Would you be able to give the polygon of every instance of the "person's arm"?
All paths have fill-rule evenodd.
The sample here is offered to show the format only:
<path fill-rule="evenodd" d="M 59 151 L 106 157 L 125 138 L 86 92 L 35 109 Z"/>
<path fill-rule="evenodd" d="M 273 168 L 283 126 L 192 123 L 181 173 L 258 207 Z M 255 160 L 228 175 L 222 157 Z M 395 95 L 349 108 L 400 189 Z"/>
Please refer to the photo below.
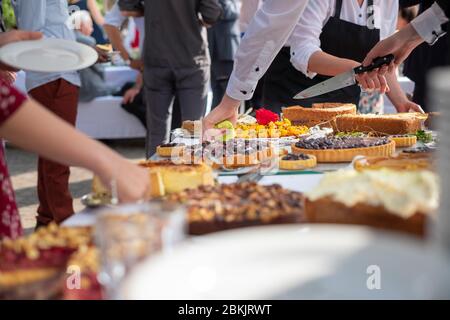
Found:
<path fill-rule="evenodd" d="M 369 53 L 363 63 L 366 66 L 372 63 L 375 58 L 391 54 L 395 55 L 395 65 L 398 66 L 408 57 L 415 48 L 425 41 L 432 45 L 444 34 L 442 27 L 443 24 L 448 23 L 449 17 L 445 14 L 444 10 L 447 10 L 447 15 L 449 4 L 445 1 L 441 1 L 442 8 L 436 3 L 416 18 L 407 26 L 392 36 L 378 43 Z"/>
<path fill-rule="evenodd" d="M 149 186 L 149 180 L 147 171 L 128 161 L 107 147 L 77 131 L 68 124 L 57 117 L 34 101 L 28 100 L 12 116 L 0 126 L 0 136 L 20 147 L 37 153 L 47 158 L 66 165 L 86 168 L 99 175 L 102 181 L 106 186 L 110 186 L 112 180 L 117 184 L 119 198 L 123 202 L 137 201 L 147 197 Z"/>
<path fill-rule="evenodd" d="M 234 123 L 237 119 L 237 110 L 241 101 L 251 99 L 252 96 L 259 80 L 265 73 L 276 56 L 286 42 L 288 38 L 306 7 L 308 0 L 266 0 L 251 21 L 235 56 L 234 69 L 231 75 L 226 92 L 222 101 L 203 121 L 204 138 L 208 139 L 207 131 L 212 129 L 218 123 L 229 118 Z"/>
<path fill-rule="evenodd" d="M 415 103 L 409 100 L 405 93 L 401 87 L 395 72 L 393 73 L 389 73 L 386 75 L 387 81 L 391 91 L 387 93 L 389 98 L 398 112 L 418 112 L 422 113 L 423 109 Z"/>
<path fill-rule="evenodd" d="M 94 21 L 97 25 L 102 26 L 104 25 L 104 18 L 99 8 L 98 7 L 96 0 L 88 0 L 87 2 L 87 6 L 90 13 Z"/>
<path fill-rule="evenodd" d="M 115 26 L 105 23 L 103 27 L 112 45 L 115 50 L 119 51 L 121 56 L 124 61 L 130 60 L 130 56 L 123 43 L 122 37 L 119 29 Z"/>
<path fill-rule="evenodd" d="M 139 73 L 136 79 L 134 86 L 126 91 L 123 97 L 123 101 L 121 101 L 125 104 L 132 103 L 138 94 L 139 94 L 143 87 L 143 77 L 142 73 Z"/>

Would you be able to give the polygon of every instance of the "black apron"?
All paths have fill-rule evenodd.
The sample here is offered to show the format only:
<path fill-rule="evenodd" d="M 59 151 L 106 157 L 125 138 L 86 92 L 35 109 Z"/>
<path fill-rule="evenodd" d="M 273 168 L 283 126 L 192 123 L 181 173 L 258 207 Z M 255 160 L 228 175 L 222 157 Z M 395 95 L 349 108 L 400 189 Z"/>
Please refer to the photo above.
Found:
<path fill-rule="evenodd" d="M 309 107 L 314 103 L 332 102 L 345 103 L 352 103 L 358 105 L 361 91 L 358 85 L 349 87 L 312 98 L 303 100 L 296 100 L 292 98 L 301 91 L 332 77 L 317 75 L 312 79 L 307 77 L 290 63 L 291 51 L 290 47 L 284 47 L 277 56 L 268 70 L 266 74 L 264 85 L 264 107 L 280 114 L 282 107 L 298 105 Z M 362 26 L 349 22 L 340 19 L 343 0 L 337 0 L 335 13 L 324 26 L 320 37 L 322 50 L 330 55 L 362 62 L 368 53 L 380 40 L 380 29 L 370 29 L 366 26 Z M 373 0 L 369 0 L 368 5 L 373 6 Z"/>

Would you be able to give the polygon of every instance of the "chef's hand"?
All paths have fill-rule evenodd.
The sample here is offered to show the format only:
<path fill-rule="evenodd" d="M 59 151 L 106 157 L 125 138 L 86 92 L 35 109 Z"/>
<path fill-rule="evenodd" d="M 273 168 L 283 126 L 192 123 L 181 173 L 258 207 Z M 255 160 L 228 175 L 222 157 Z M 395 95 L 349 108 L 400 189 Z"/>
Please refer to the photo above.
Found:
<path fill-rule="evenodd" d="M 381 92 L 379 93 L 384 94 L 390 91 L 390 89 L 387 83 L 386 76 L 390 66 L 383 66 L 382 68 L 378 69 L 368 72 L 362 74 L 356 75 L 356 79 L 359 84 L 364 90 L 369 92 L 376 91 Z"/>
<path fill-rule="evenodd" d="M 225 94 L 220 104 L 215 108 L 203 119 L 202 124 L 202 137 L 204 141 L 208 140 L 212 140 L 216 137 L 223 135 L 223 130 L 214 129 L 215 125 L 223 121 L 228 120 L 234 125 L 236 124 L 238 116 L 238 109 L 240 105 L 240 101 L 232 98 Z"/>
<path fill-rule="evenodd" d="M 372 63 L 374 59 L 385 56 L 391 54 L 395 55 L 395 59 L 393 64 L 391 64 L 389 72 L 393 72 L 393 69 L 399 66 L 410 54 L 417 46 L 423 43 L 423 39 L 420 37 L 411 24 L 410 24 L 390 37 L 378 43 L 369 53 L 363 63 L 364 66 L 368 66 Z"/>
<path fill-rule="evenodd" d="M 399 104 L 395 105 L 397 112 L 402 113 L 413 112 L 424 113 L 424 111 L 421 107 L 421 106 L 409 100 L 405 100 L 405 101 Z"/>
<path fill-rule="evenodd" d="M 12 71 L 0 70 L 0 79 L 4 80 L 7 84 L 12 85 L 16 80 L 16 73 Z"/>

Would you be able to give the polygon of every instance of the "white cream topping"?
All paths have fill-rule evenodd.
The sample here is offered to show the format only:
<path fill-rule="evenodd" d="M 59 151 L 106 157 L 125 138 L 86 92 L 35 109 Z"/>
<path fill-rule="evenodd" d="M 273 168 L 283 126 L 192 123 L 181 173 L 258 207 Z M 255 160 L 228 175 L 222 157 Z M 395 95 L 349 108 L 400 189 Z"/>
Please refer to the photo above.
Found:
<path fill-rule="evenodd" d="M 359 172 L 352 170 L 343 170 L 326 174 L 317 187 L 307 194 L 308 198 L 313 201 L 326 197 L 330 197 L 334 200 L 342 203 L 350 207 L 360 203 L 363 203 L 375 206 L 382 206 L 390 212 L 398 215 L 407 218 L 418 212 L 426 213 L 434 211 L 438 208 L 439 200 L 439 187 L 437 175 L 429 171 L 416 171 L 412 172 L 383 169 L 384 170 L 370 170 Z"/>

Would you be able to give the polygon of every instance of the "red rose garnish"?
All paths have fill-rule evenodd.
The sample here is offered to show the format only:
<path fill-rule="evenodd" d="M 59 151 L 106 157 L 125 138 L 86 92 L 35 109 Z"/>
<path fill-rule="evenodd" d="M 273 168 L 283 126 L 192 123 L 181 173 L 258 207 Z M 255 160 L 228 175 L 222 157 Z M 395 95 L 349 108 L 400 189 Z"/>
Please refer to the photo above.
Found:
<path fill-rule="evenodd" d="M 274 122 L 279 121 L 279 115 L 269 110 L 262 108 L 256 111 L 256 117 L 258 124 L 262 125 L 266 125 L 270 123 L 270 122 Z"/>

